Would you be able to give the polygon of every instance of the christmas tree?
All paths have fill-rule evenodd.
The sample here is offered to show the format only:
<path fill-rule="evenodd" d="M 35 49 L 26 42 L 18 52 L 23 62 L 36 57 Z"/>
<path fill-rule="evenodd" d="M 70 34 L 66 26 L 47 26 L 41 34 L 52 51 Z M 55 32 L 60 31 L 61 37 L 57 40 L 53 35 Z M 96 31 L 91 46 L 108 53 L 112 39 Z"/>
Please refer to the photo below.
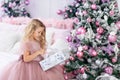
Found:
<path fill-rule="evenodd" d="M 67 36 L 67 41 L 68 41 L 70 45 L 71 55 L 69 60 L 67 62 L 66 60 L 65 69 L 65 78 L 68 79 L 67 74 L 70 73 L 72 74 L 72 78 L 76 80 L 103 80 L 103 79 L 99 77 L 99 76 L 103 76 L 107 75 L 106 79 L 104 79 L 105 80 L 109 80 L 110 76 L 115 78 L 120 79 L 120 15 L 118 9 L 117 2 L 114 0 L 75 0 L 72 4 L 65 8 L 65 10 L 59 10 L 58 13 L 59 15 L 63 15 L 65 19 L 66 18 L 75 18 L 76 20 L 76 24 L 75 22 L 74 28 L 71 32 L 71 35 Z M 117 80 L 115 79 L 110 79 L 113 80 Z"/>
<path fill-rule="evenodd" d="M 22 16 L 27 17 L 25 16 L 30 17 L 30 14 L 26 11 L 25 6 L 26 5 L 30 4 L 29 3 L 29 0 L 6 0 L 8 1 L 5 0 L 4 1 L 1 6 L 2 10 L 4 11 L 3 16 L 16 17 L 21 17 Z"/>

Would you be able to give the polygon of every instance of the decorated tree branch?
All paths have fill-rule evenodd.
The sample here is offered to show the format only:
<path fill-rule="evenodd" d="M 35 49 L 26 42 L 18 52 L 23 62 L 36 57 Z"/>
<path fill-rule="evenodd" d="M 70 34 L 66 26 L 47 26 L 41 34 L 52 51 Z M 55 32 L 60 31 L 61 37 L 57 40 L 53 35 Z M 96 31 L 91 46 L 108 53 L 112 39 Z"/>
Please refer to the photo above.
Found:
<path fill-rule="evenodd" d="M 114 0 L 76 0 L 72 3 L 74 4 L 69 5 L 64 9 L 66 10 L 60 10 L 59 9 L 58 14 L 64 16 L 64 18 L 72 18 L 76 19 L 76 24 L 75 22 L 74 30 L 71 31 L 71 35 L 67 36 L 67 40 L 70 45 L 71 55 L 70 59 L 67 62 L 66 60 L 65 69 L 65 78 L 68 79 L 73 78 L 71 79 L 81 80 L 104 80 L 103 79 L 98 76 L 103 76 L 108 75 L 108 77 L 113 77 L 115 78 L 111 78 L 115 80 L 120 79 L 120 15 L 118 9 L 117 2 Z M 107 78 L 106 78 L 105 80 L 112 80 Z M 68 74 L 69 73 L 73 76 L 69 76 Z"/>

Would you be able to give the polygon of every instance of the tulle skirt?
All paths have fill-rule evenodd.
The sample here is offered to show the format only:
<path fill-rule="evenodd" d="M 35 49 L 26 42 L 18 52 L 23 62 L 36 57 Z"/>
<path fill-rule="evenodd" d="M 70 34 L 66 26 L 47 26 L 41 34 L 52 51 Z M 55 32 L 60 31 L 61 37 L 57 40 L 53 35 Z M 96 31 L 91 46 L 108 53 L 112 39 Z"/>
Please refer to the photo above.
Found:
<path fill-rule="evenodd" d="M 50 69 L 46 71 L 43 71 L 38 61 L 25 62 L 21 59 L 19 60 L 14 62 L 5 67 L 4 71 L 3 69 L 1 76 L 0 74 L 0 80 L 66 80 L 64 79 L 63 70 L 61 66 L 57 66 Z"/>

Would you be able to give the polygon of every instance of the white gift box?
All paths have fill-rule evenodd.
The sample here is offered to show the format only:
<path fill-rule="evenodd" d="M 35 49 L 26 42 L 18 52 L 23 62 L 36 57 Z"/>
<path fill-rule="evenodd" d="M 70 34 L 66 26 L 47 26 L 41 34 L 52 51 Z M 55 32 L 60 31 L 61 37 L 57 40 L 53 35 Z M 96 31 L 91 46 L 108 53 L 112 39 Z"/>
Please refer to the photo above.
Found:
<path fill-rule="evenodd" d="M 63 62 L 68 59 L 70 55 L 68 54 L 70 53 L 60 51 L 58 52 L 57 52 L 54 54 L 43 60 L 39 62 L 43 70 L 45 71 Z"/>

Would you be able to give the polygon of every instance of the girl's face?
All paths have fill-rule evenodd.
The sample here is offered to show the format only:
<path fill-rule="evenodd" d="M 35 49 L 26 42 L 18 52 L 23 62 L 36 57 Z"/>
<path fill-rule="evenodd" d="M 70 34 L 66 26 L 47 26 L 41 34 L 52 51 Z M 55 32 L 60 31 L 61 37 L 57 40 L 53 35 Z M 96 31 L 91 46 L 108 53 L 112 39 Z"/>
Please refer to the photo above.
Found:
<path fill-rule="evenodd" d="M 43 33 L 44 28 L 42 27 L 40 27 L 36 29 L 33 35 L 33 37 L 35 40 L 40 41 L 42 33 Z"/>

